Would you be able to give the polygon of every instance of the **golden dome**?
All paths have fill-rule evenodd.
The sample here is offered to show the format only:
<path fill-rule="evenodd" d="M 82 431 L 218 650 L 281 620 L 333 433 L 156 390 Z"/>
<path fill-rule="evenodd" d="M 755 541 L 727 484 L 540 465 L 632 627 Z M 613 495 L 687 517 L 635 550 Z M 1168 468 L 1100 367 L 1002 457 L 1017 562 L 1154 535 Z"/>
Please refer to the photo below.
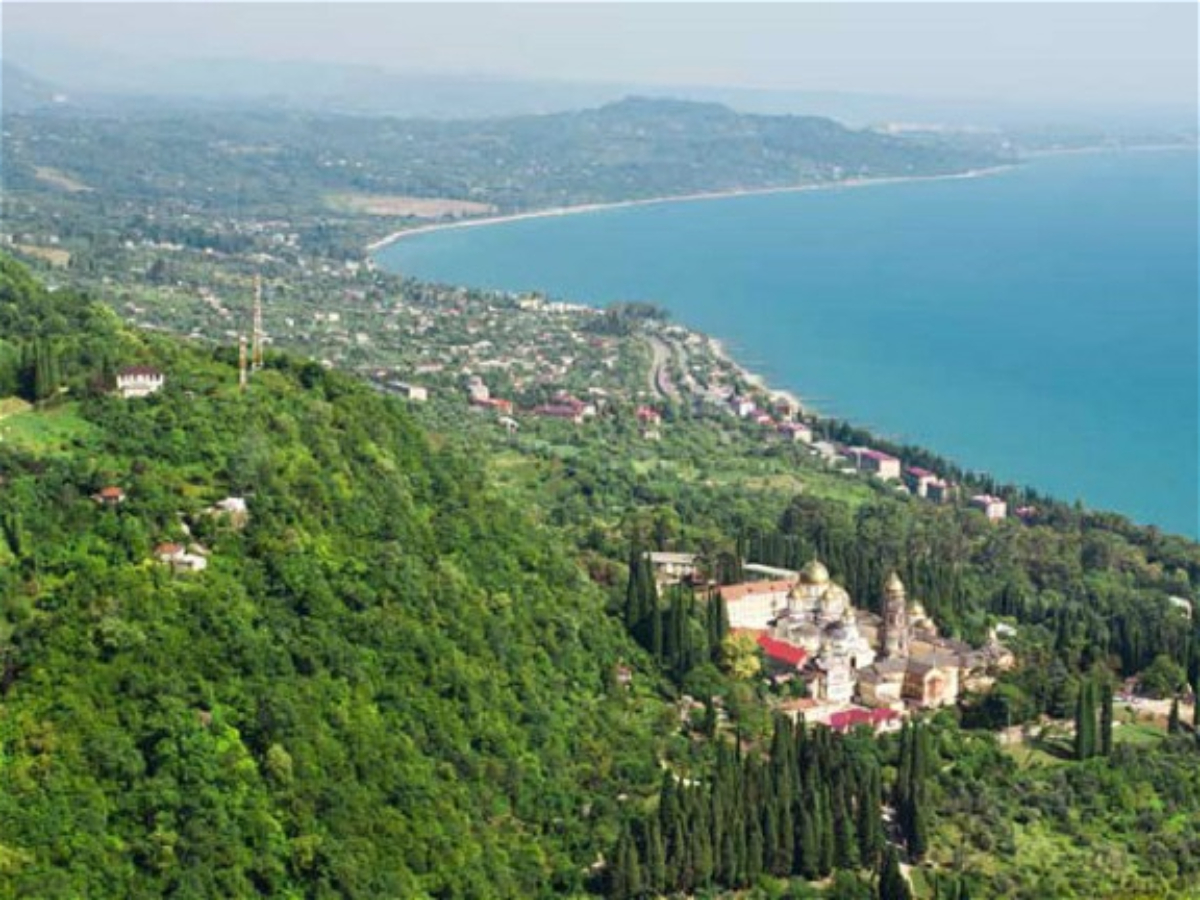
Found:
<path fill-rule="evenodd" d="M 884 589 L 888 593 L 897 592 L 905 592 L 905 586 L 896 572 L 892 571 L 885 582 Z"/>
<path fill-rule="evenodd" d="M 804 566 L 800 574 L 800 581 L 805 584 L 816 585 L 824 585 L 829 583 L 830 577 L 828 570 L 822 563 L 814 559 Z"/>

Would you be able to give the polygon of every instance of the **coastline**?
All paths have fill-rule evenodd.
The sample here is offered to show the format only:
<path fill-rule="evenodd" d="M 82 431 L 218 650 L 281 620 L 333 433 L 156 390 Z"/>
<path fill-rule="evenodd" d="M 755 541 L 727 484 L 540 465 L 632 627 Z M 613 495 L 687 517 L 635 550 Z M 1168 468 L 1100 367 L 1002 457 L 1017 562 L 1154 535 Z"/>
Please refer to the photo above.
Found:
<path fill-rule="evenodd" d="M 843 181 L 763 188 L 744 188 L 601 203 L 583 204 L 502 215 L 443 222 L 399 230 L 369 244 L 363 249 L 369 254 L 412 236 L 449 230 L 496 225 L 517 221 L 573 215 L 632 207 L 736 198 L 737 197 L 836 190 L 895 184 L 969 179 L 999 174 L 1017 167 L 1021 162 L 1016 162 L 950 174 L 923 176 L 890 176 L 847 179 Z"/>
<path fill-rule="evenodd" d="M 820 416 L 819 411 L 794 391 L 789 389 L 772 387 L 764 376 L 750 370 L 736 360 L 723 340 L 700 332 L 696 332 L 684 325 L 683 327 L 691 334 L 697 334 L 706 340 L 713 356 L 729 365 L 737 374 L 739 378 L 746 382 L 752 389 L 764 392 L 775 402 L 783 401 L 803 415 Z"/>

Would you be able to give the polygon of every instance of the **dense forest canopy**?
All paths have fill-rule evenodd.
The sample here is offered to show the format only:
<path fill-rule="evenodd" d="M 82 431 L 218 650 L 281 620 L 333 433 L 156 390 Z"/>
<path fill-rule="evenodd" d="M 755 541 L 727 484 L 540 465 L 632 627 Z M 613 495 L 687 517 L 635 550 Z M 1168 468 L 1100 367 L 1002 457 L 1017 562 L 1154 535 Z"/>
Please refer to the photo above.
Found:
<path fill-rule="evenodd" d="M 523 897 L 571 894 L 582 889 L 597 835 L 614 834 L 615 797 L 631 786 L 656 784 L 651 747 L 654 707 L 609 695 L 612 668 L 640 656 L 563 548 L 492 488 L 473 461 L 435 447 L 400 408 L 345 376 L 284 357 L 273 358 L 242 395 L 233 357 L 122 331 L 107 313 L 72 292 L 47 293 L 7 262 L 0 270 L 0 321 L 14 323 L 5 338 L 23 334 L 55 342 L 67 386 L 88 378 L 92 337 L 164 370 L 168 386 L 154 397 L 127 401 L 105 394 L 48 397 L 44 415 L 78 417 L 80 437 L 69 453 L 41 457 L 0 447 L 0 661 L 0 897 Z M 199 546 L 209 554 L 205 571 L 183 573 L 155 559 L 162 541 Z M 242 529 L 205 511 L 226 496 L 245 496 L 250 516 Z M 106 486 L 120 486 L 125 501 L 109 505 L 92 498 Z"/>
<path fill-rule="evenodd" d="M 995 152 L 943 140 L 923 141 L 851 129 L 819 117 L 747 115 L 716 104 L 632 98 L 593 110 L 545 115 L 449 122 L 258 111 L 76 116 L 69 111 L 6 115 L 4 143 L 7 186 L 18 191 L 34 186 L 46 168 L 64 172 L 81 184 L 127 200 L 188 200 L 212 214 L 236 215 L 253 205 L 283 209 L 319 205 L 330 192 L 453 198 L 487 203 L 509 210 L 734 189 L 777 187 L 863 176 L 946 174 L 998 163 Z"/>

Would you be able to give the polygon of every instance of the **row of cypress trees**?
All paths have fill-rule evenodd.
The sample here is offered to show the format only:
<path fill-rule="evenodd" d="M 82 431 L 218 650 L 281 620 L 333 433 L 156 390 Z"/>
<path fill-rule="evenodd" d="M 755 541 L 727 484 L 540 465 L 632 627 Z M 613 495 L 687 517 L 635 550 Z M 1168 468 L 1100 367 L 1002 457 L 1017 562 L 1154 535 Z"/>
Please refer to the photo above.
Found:
<path fill-rule="evenodd" d="M 874 739 L 861 735 L 841 736 L 824 727 L 809 729 L 778 716 L 767 756 L 743 752 L 740 739 L 734 746 L 719 741 L 711 777 L 698 782 L 665 773 L 656 813 L 626 822 L 610 860 L 608 894 L 616 900 L 718 887 L 736 890 L 754 885 L 763 874 L 812 880 L 828 876 L 837 869 L 870 869 L 879 871 L 883 885 L 888 843 L 883 814 L 884 791 L 878 751 Z M 911 856 L 920 857 L 928 843 L 925 780 L 930 750 L 923 728 L 906 726 L 902 733 L 899 773 L 895 791 L 899 828 Z"/>
<path fill-rule="evenodd" d="M 634 545 L 631 551 L 623 614 L 624 621 L 630 632 L 678 684 L 696 666 L 707 659 L 716 660 L 722 643 L 729 630 L 728 614 L 724 603 L 717 595 L 705 602 L 702 617 L 698 611 L 694 593 L 683 585 L 670 589 L 666 608 L 661 602 L 651 565 L 639 545 Z"/>
<path fill-rule="evenodd" d="M 1111 686 L 1106 679 L 1088 678 L 1081 683 L 1077 699 L 1075 721 L 1075 759 L 1083 760 L 1098 756 L 1110 757 L 1113 745 L 1113 694 Z M 1099 705 L 1099 723 L 1097 723 L 1097 705 Z"/>

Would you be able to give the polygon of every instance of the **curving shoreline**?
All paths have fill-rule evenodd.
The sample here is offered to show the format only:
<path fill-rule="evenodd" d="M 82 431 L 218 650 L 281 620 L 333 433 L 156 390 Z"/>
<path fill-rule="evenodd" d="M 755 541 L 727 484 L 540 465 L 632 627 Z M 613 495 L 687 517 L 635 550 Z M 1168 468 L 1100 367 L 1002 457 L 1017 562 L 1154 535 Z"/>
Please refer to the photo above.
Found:
<path fill-rule="evenodd" d="M 502 215 L 457 220 L 399 230 L 367 245 L 364 249 L 369 254 L 409 237 L 448 230 L 495 225 L 524 220 L 583 214 L 630 207 L 724 199 L 737 197 L 857 188 L 891 184 L 968 179 L 997 174 L 1016 168 L 1020 163 L 1012 163 L 955 173 L 925 176 L 888 176 L 873 178 L 857 178 L 836 182 L 761 188 L 745 188 L 601 203 L 583 204 Z"/>

